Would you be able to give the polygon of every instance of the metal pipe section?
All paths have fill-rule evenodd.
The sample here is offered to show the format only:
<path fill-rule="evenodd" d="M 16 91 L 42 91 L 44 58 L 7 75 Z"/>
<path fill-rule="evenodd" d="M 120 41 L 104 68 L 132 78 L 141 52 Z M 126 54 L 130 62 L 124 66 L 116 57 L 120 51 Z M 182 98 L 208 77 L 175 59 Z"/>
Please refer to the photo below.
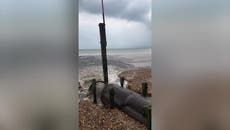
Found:
<path fill-rule="evenodd" d="M 149 101 L 145 98 L 138 94 L 132 91 L 121 87 L 121 86 L 114 84 L 110 84 L 105 87 L 104 88 L 101 94 L 101 100 L 104 105 L 106 105 L 110 104 L 110 95 L 109 93 L 111 89 L 114 89 L 114 106 L 118 108 L 130 116 L 146 125 L 148 124 L 148 120 L 146 116 L 146 106 L 147 106 L 151 105 Z"/>

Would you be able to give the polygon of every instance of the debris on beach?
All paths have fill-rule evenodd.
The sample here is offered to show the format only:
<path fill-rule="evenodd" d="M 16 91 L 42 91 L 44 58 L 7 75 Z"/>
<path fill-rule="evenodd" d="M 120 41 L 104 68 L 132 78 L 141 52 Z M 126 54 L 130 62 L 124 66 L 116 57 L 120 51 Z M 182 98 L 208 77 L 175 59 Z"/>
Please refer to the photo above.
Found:
<path fill-rule="evenodd" d="M 146 130 L 146 127 L 141 123 L 130 117 L 121 111 L 120 112 L 117 108 L 111 109 L 105 108 L 105 107 L 94 104 L 89 100 L 84 100 L 86 101 L 81 101 L 79 104 L 79 115 L 80 119 L 79 122 L 79 126 L 80 130 Z"/>
<path fill-rule="evenodd" d="M 152 96 L 152 84 L 151 79 L 152 77 L 151 72 L 151 68 L 149 67 L 145 67 L 147 68 L 137 68 L 124 71 L 119 74 L 118 77 L 124 77 L 124 79 L 128 82 L 127 87 L 127 88 L 140 94 L 142 93 L 142 83 L 145 82 L 148 84 L 148 95 Z"/>

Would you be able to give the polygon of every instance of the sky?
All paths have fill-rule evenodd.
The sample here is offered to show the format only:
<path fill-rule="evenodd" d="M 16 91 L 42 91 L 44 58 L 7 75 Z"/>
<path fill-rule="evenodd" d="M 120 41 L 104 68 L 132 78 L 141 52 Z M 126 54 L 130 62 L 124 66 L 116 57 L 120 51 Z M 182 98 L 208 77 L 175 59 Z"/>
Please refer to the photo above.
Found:
<path fill-rule="evenodd" d="M 218 26 L 222 28 L 228 29 L 230 6 L 230 0 L 118 0 L 104 0 L 105 8 L 106 24 L 107 40 L 108 48 L 142 48 L 154 46 L 157 41 L 153 38 L 155 32 L 159 32 L 161 38 L 164 39 L 165 33 L 171 28 L 191 27 L 191 29 L 196 29 L 196 23 L 203 18 L 203 22 L 209 21 L 218 22 Z M 73 18 L 70 13 L 72 9 L 73 1 L 59 0 L 0 0 L 0 32 L 1 48 L 8 46 L 12 46 L 16 48 L 26 44 L 26 46 L 46 44 L 46 42 L 56 47 L 58 43 L 64 45 L 66 39 L 70 39 L 70 31 L 77 22 L 70 23 L 71 17 Z M 98 23 L 102 22 L 101 9 L 100 0 L 78 0 L 79 4 L 79 48 L 83 49 L 100 48 L 100 44 Z M 32 42 L 23 42 L 27 39 L 31 39 L 34 41 L 38 41 L 39 44 Z M 6 40 L 11 43 L 4 44 Z M 182 21 L 183 26 L 179 25 Z M 178 23 L 176 27 L 174 23 Z M 182 37 L 177 35 L 174 37 Z"/>
<path fill-rule="evenodd" d="M 121 48 L 121 49 L 128 48 L 147 48 L 151 47 L 151 6 L 151 0 L 119 0 L 121 1 L 113 0 L 104 0 L 105 12 L 106 25 L 107 47 L 108 48 L 116 49 Z M 99 49 L 100 47 L 99 31 L 98 24 L 102 22 L 101 7 L 101 0 L 79 0 L 79 49 Z"/>

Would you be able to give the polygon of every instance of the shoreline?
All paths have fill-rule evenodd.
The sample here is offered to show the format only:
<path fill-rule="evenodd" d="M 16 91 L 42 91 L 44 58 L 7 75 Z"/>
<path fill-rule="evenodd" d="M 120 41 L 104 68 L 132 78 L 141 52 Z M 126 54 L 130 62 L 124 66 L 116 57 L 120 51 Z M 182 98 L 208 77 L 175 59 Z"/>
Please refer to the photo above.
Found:
<path fill-rule="evenodd" d="M 100 52 L 97 55 L 95 52 L 91 52 L 91 54 L 80 55 L 79 58 L 80 63 L 79 64 L 79 82 L 81 86 L 79 89 L 79 114 L 80 118 L 79 122 L 81 130 L 96 129 L 118 129 L 122 130 L 131 129 L 146 130 L 145 125 L 141 123 L 130 117 L 126 114 L 116 108 L 112 109 L 107 109 L 100 105 L 93 104 L 91 98 L 87 95 L 90 84 L 92 79 L 103 80 L 103 73 Z M 108 58 L 108 65 L 109 83 L 120 84 L 120 75 L 124 76 L 128 82 L 124 84 L 126 88 L 132 84 L 133 86 L 130 90 L 140 93 L 141 87 L 134 81 L 139 78 L 138 82 L 143 82 L 147 81 L 142 79 L 144 78 L 151 79 L 151 71 L 149 71 L 151 67 L 151 51 L 146 52 L 142 51 L 137 52 L 134 50 L 127 52 L 122 52 L 118 51 L 113 53 L 109 53 Z M 147 84 L 151 87 L 151 82 Z M 130 74 L 134 75 L 133 79 Z"/>

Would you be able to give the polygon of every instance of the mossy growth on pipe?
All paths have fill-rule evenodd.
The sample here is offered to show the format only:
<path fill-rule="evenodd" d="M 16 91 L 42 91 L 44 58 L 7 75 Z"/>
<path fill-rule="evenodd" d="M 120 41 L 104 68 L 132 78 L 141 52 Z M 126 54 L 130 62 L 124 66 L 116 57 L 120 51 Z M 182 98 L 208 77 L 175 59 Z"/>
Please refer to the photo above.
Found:
<path fill-rule="evenodd" d="M 147 89 L 148 91 L 148 85 L 145 81 L 143 84 L 142 82 L 142 95 L 145 97 L 147 97 L 148 93 Z"/>
<path fill-rule="evenodd" d="M 109 96 L 110 104 L 110 108 L 113 108 L 114 106 L 114 102 L 115 92 L 114 88 L 111 88 L 109 91 Z"/>

